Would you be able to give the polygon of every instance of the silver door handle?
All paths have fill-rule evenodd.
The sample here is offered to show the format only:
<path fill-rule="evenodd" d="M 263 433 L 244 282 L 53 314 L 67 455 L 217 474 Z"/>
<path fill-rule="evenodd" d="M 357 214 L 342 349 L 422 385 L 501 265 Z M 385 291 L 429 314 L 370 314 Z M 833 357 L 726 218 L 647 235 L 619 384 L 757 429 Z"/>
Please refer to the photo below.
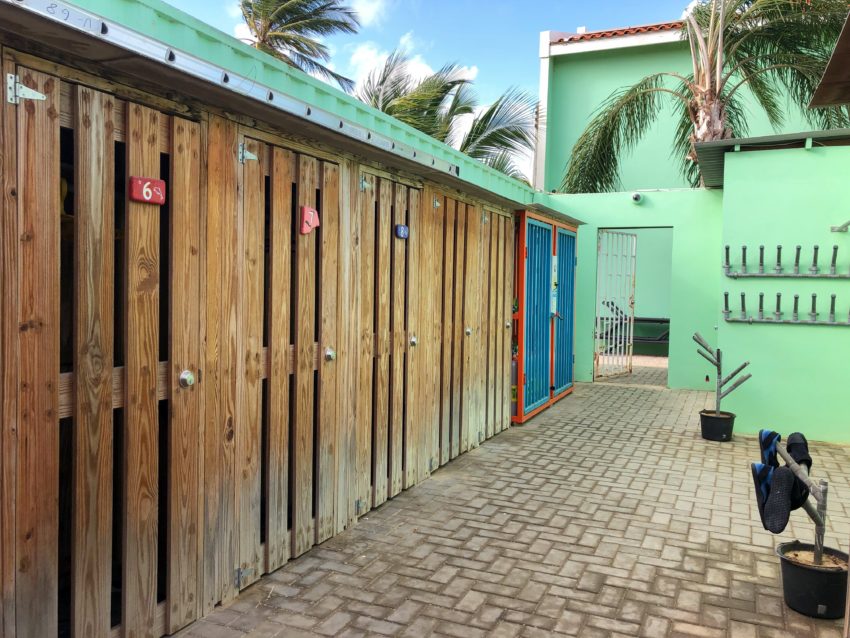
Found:
<path fill-rule="evenodd" d="M 410 346 L 416 346 L 418 343 L 418 339 L 416 335 L 412 335 L 409 340 Z"/>
<path fill-rule="evenodd" d="M 472 335 L 472 333 L 473 331 L 471 327 L 466 327 L 464 333 L 465 331 L 465 335 L 468 336 Z"/>
<path fill-rule="evenodd" d="M 331 362 L 337 360 L 337 352 L 331 347 L 327 347 L 324 352 L 324 357 L 326 361 Z"/>
<path fill-rule="evenodd" d="M 178 381 L 180 388 L 188 388 L 194 385 L 196 380 L 195 376 L 193 372 L 187 369 L 182 371 L 179 376 Z"/>

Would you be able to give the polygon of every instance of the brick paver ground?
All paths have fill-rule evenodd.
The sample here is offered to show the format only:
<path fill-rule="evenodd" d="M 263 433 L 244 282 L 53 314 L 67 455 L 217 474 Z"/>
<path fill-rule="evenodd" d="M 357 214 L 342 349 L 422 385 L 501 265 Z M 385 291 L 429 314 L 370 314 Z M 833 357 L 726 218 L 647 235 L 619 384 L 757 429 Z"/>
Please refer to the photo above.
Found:
<path fill-rule="evenodd" d="M 774 544 L 795 538 L 810 540 L 814 529 L 801 511 L 794 512 L 789 530 L 776 538 L 758 523 L 748 463 L 758 455 L 756 440 L 737 436 L 732 443 L 710 443 L 699 438 L 697 413 L 708 401 L 708 394 L 622 383 L 579 384 L 574 394 L 525 426 L 513 428 L 433 474 L 432 478 L 392 500 L 348 530 L 260 581 L 227 607 L 218 609 L 181 635 L 208 638 L 389 635 L 398 636 L 546 636 L 555 635 L 655 637 L 682 636 L 761 638 L 788 636 L 839 638 L 839 622 L 815 621 L 791 612 L 783 603 Z M 831 517 L 827 543 L 845 549 L 850 531 L 850 449 L 813 443 L 814 476 L 830 480 Z"/>

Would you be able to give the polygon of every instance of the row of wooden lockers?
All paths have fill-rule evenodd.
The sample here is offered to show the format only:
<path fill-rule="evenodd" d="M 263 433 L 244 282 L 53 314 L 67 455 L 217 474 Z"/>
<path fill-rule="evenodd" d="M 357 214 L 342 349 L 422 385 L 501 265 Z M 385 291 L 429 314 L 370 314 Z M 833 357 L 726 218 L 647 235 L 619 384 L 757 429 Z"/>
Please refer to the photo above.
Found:
<path fill-rule="evenodd" d="M 5 188 L 17 194 L 2 201 L 2 453 L 0 528 L 4 635 L 27 636 L 164 635 L 184 626 L 268 572 L 343 530 L 370 509 L 426 478 L 438 467 L 509 426 L 510 376 L 514 236 L 512 219 L 479 203 L 357 164 L 352 158 L 290 149 L 284 141 L 211 115 L 192 122 L 24 67 L 6 68 L 47 98 L 20 108 L 3 103 L 4 155 L 16 169 L 4 171 Z"/>

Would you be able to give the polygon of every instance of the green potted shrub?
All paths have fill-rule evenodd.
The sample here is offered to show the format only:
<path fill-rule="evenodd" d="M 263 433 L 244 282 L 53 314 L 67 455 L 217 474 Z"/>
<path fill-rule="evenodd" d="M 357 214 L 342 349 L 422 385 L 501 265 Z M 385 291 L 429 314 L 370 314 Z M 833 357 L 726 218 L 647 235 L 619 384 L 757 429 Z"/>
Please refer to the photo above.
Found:
<path fill-rule="evenodd" d="M 701 434 L 704 439 L 714 441 L 731 441 L 735 417 L 734 413 L 721 411 L 721 400 L 738 388 L 752 376 L 748 373 L 732 382 L 749 364 L 747 360 L 727 376 L 723 377 L 723 362 L 721 350 L 711 348 L 701 335 L 697 331 L 693 336 L 694 341 L 701 347 L 696 350 L 702 356 L 716 369 L 716 387 L 715 410 L 702 410 L 700 414 Z"/>

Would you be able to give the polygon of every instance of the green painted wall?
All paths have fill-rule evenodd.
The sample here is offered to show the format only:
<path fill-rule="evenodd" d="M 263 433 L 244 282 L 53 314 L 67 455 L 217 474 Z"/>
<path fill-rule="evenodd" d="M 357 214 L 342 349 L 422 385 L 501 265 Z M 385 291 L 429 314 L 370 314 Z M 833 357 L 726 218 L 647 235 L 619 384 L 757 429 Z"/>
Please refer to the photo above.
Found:
<path fill-rule="evenodd" d="M 627 231 L 637 236 L 636 247 L 636 256 L 635 315 L 640 317 L 669 318 L 671 297 L 670 297 L 672 270 L 673 228 L 653 228 L 651 229 L 634 229 Z"/>
<path fill-rule="evenodd" d="M 572 147 L 598 108 L 614 90 L 629 86 L 650 73 L 666 71 L 689 73 L 691 69 L 690 56 L 686 42 L 673 42 L 595 52 L 561 55 L 551 58 L 547 112 L 547 143 L 546 147 L 545 190 L 558 189 L 565 173 Z M 674 131 L 674 108 L 669 104 L 642 141 L 631 154 L 623 158 L 621 169 L 622 190 L 683 188 L 687 186 L 680 174 L 680 163 L 670 156 Z M 812 129 L 805 123 L 798 107 L 790 106 L 785 126 L 779 131 L 773 130 L 760 106 L 746 93 L 744 102 L 749 115 L 749 136 L 766 135 L 776 132 L 791 132 Z"/>
<path fill-rule="evenodd" d="M 675 388 L 708 389 L 700 361 L 694 350 L 691 335 L 698 329 L 711 343 L 716 343 L 716 330 L 719 313 L 720 271 L 717 260 L 721 237 L 722 191 L 681 189 L 677 190 L 645 192 L 642 203 L 634 204 L 629 193 L 570 195 L 549 195 L 563 211 L 586 222 L 579 230 L 577 281 L 576 348 L 576 380 L 591 381 L 593 368 L 593 340 L 596 298 L 596 242 L 599 228 L 669 228 L 672 245 L 669 291 L 669 316 L 671 320 L 669 386 Z"/>
<path fill-rule="evenodd" d="M 850 218 L 847 178 L 850 173 L 850 147 L 812 148 L 726 154 L 722 242 L 733 247 L 733 265 L 740 262 L 740 245 L 748 244 L 748 263 L 754 265 L 759 245 L 766 245 L 766 263 L 775 264 L 776 244 L 782 244 L 786 268 L 793 263 L 793 247 L 802 245 L 802 262 L 810 266 L 813 245 L 820 245 L 819 265 L 828 267 L 833 245 L 838 245 L 838 272 L 850 273 L 850 233 L 830 233 L 830 226 L 842 224 Z M 736 431 L 752 433 L 767 426 L 785 435 L 799 429 L 811 439 L 850 442 L 850 392 L 847 388 L 850 370 L 850 327 L 744 324 L 720 322 L 719 338 L 724 353 L 730 362 L 749 360 L 753 378 L 724 401 L 724 408 L 737 413 Z M 757 313 L 758 293 L 764 291 L 766 310 L 774 311 L 776 292 L 782 293 L 784 311 L 790 315 L 794 294 L 799 294 L 801 314 L 809 313 L 812 292 L 818 294 L 818 309 L 823 319 L 827 318 L 830 294 L 837 294 L 837 319 L 846 321 L 850 307 L 850 280 L 764 279 L 735 280 L 723 277 L 720 291 L 729 291 L 733 310 L 739 310 L 740 292 L 746 292 L 749 314 Z M 720 257 L 714 257 L 715 267 L 720 268 Z"/>

